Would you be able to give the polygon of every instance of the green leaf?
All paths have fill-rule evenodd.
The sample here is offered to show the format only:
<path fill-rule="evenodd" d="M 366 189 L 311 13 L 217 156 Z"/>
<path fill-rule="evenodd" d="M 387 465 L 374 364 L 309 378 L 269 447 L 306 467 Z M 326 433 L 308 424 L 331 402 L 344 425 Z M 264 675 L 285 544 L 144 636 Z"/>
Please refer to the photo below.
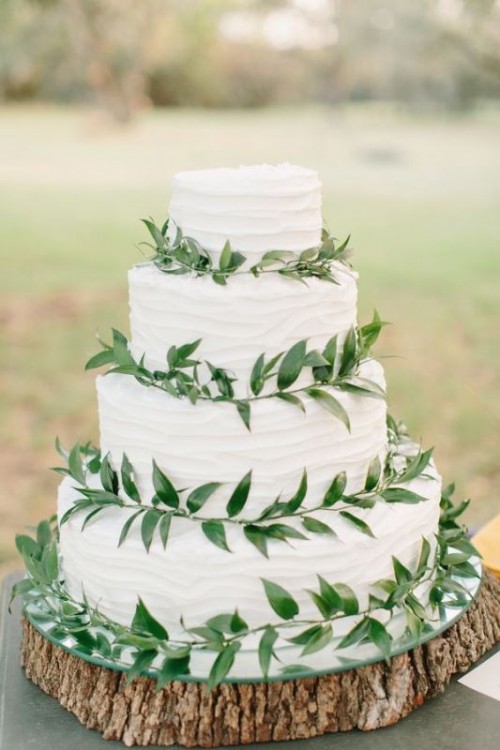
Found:
<path fill-rule="evenodd" d="M 342 422 L 350 432 L 350 422 L 349 417 L 345 409 L 338 400 L 334 398 L 331 394 L 318 388 L 308 388 L 306 393 L 318 403 Z"/>
<path fill-rule="evenodd" d="M 242 619 L 237 610 L 233 614 L 231 619 L 230 628 L 230 632 L 237 634 L 247 631 L 249 628 L 248 624 Z"/>
<path fill-rule="evenodd" d="M 82 485 L 86 485 L 85 473 L 81 456 L 80 445 L 76 443 L 71 450 L 68 457 L 68 467 L 72 477 Z"/>
<path fill-rule="evenodd" d="M 195 513 L 201 509 L 209 498 L 222 484 L 218 482 L 212 482 L 200 486 L 193 490 L 189 495 L 186 501 L 186 506 L 191 513 Z"/>
<path fill-rule="evenodd" d="M 230 552 L 230 550 L 227 543 L 225 530 L 223 522 L 218 521 L 205 521 L 201 524 L 202 530 L 207 538 L 216 546 L 223 550 Z"/>
<path fill-rule="evenodd" d="M 111 364 L 115 362 L 115 355 L 113 349 L 104 349 L 93 356 L 89 359 L 85 365 L 85 371 L 88 371 L 92 369 L 98 368 L 104 365 Z"/>
<path fill-rule="evenodd" d="M 343 510 L 344 511 L 340 511 L 340 515 L 355 526 L 361 532 L 370 537 L 375 538 L 375 537 L 368 524 L 358 517 L 351 513 Z"/>
<path fill-rule="evenodd" d="M 363 342 L 363 347 L 366 352 L 375 344 L 383 327 L 389 324 L 385 321 L 382 321 L 376 309 L 374 311 L 373 317 L 371 322 L 361 327 L 360 331 L 360 335 Z"/>
<path fill-rule="evenodd" d="M 302 518 L 302 522 L 305 529 L 310 532 L 333 536 L 337 536 L 336 535 L 332 528 L 326 524 L 312 517 L 308 516 L 305 516 Z"/>
<path fill-rule="evenodd" d="M 379 493 L 384 500 L 389 503 L 395 503 L 414 504 L 422 502 L 425 502 L 429 499 L 405 488 L 397 487 L 392 487 L 384 490 Z"/>
<path fill-rule="evenodd" d="M 251 418 L 251 407 L 249 401 L 245 400 L 239 400 L 235 402 L 236 404 L 237 410 L 240 417 L 248 430 L 251 431 L 251 426 L 250 422 Z"/>
<path fill-rule="evenodd" d="M 263 375 L 265 379 L 272 376 L 272 371 L 275 366 L 282 357 L 284 352 L 281 352 L 274 356 L 264 365 L 263 370 Z"/>
<path fill-rule="evenodd" d="M 231 495 L 226 507 L 226 511 L 229 518 L 232 518 L 240 513 L 244 508 L 248 498 L 251 486 L 252 476 L 252 471 L 250 470 L 240 481 Z"/>
<path fill-rule="evenodd" d="M 312 626 L 301 632 L 297 635 L 286 639 L 287 641 L 296 645 L 303 645 L 307 644 L 312 636 L 317 633 L 321 630 L 321 625 L 317 624 Z"/>
<path fill-rule="evenodd" d="M 132 514 L 127 520 L 122 528 L 119 539 L 118 544 L 118 548 L 122 545 L 126 539 L 131 528 L 134 522 L 145 510 L 141 509 Z"/>
<path fill-rule="evenodd" d="M 284 356 L 279 367 L 277 381 L 278 389 L 281 391 L 291 386 L 297 379 L 304 365 L 306 353 L 306 339 L 296 343 Z"/>
<path fill-rule="evenodd" d="M 267 542 L 267 538 L 261 527 L 259 527 L 253 524 L 249 524 L 244 526 L 244 534 L 248 541 L 252 543 L 256 547 L 259 552 L 267 558 L 268 556 Z"/>
<path fill-rule="evenodd" d="M 326 492 L 322 502 L 322 507 L 331 507 L 343 497 L 347 482 L 347 476 L 345 471 L 338 474 L 334 479 Z"/>
<path fill-rule="evenodd" d="M 303 365 L 315 368 L 320 367 L 324 367 L 329 365 L 329 363 L 326 359 L 318 350 L 313 350 L 307 354 Z"/>
<path fill-rule="evenodd" d="M 348 332 L 344 341 L 341 362 L 339 370 L 339 376 L 344 376 L 350 373 L 356 362 L 357 346 L 355 329 L 351 327 Z"/>
<path fill-rule="evenodd" d="M 366 379 L 352 377 L 348 380 L 341 380 L 336 383 L 336 387 L 343 391 L 348 392 L 363 397 L 368 397 L 382 400 L 386 400 L 386 392 L 376 383 Z"/>
<path fill-rule="evenodd" d="M 323 351 L 323 355 L 330 365 L 334 365 L 337 353 L 338 340 L 338 336 L 336 335 L 330 339 Z"/>
<path fill-rule="evenodd" d="M 139 651 L 127 675 L 127 681 L 130 683 L 137 677 L 146 672 L 156 657 L 158 653 L 156 649 L 149 649 L 151 650 Z"/>
<path fill-rule="evenodd" d="M 420 554 L 417 566 L 417 575 L 420 576 L 426 571 L 431 549 L 430 543 L 428 541 L 424 536 L 422 539 L 422 545 Z"/>
<path fill-rule="evenodd" d="M 212 279 L 216 284 L 221 285 L 226 285 L 227 283 L 225 275 L 221 273 L 213 273 L 212 278 Z"/>
<path fill-rule="evenodd" d="M 296 395 L 284 392 L 278 392 L 273 395 L 281 400 L 293 405 L 297 407 L 305 414 L 305 408 L 303 403 L 301 399 Z"/>
<path fill-rule="evenodd" d="M 8 611 L 11 612 L 11 606 L 14 599 L 18 596 L 22 596 L 28 593 L 35 587 L 35 583 L 29 578 L 25 578 L 20 581 L 16 582 L 12 587 L 10 595 L 9 607 Z"/>
<path fill-rule="evenodd" d="M 237 611 L 233 613 L 223 614 L 217 615 L 206 621 L 206 626 L 220 633 L 235 634 L 241 633 L 248 630 L 248 625 L 241 617 Z"/>
<path fill-rule="evenodd" d="M 212 690 L 223 681 L 233 665 L 237 651 L 238 651 L 240 644 L 236 642 L 234 642 L 225 646 L 223 650 L 218 655 L 213 664 L 209 674 L 207 687 L 210 692 Z"/>
<path fill-rule="evenodd" d="M 168 641 L 169 637 L 167 631 L 162 624 L 157 621 L 149 611 L 141 598 L 139 597 L 132 622 L 130 627 L 134 630 L 149 634 L 162 641 Z"/>
<path fill-rule="evenodd" d="M 233 272 L 243 265 L 246 260 L 246 256 L 241 253 L 237 251 L 233 251 L 231 255 L 230 268 L 231 272 Z"/>
<path fill-rule="evenodd" d="M 269 625 L 265 629 L 259 642 L 258 653 L 260 666 L 264 677 L 267 678 L 272 657 L 274 656 L 274 645 L 278 637 L 278 633 L 275 628 Z"/>
<path fill-rule="evenodd" d="M 368 632 L 368 637 L 380 650 L 386 660 L 389 659 L 391 651 L 392 637 L 382 623 L 376 619 L 372 618 L 368 618 L 369 625 Z"/>
<path fill-rule="evenodd" d="M 199 346 L 202 339 L 200 338 L 193 342 L 182 345 L 178 347 L 177 352 L 178 358 L 181 362 L 185 360 L 191 356 L 196 350 Z"/>
<path fill-rule="evenodd" d="M 329 603 L 332 608 L 340 610 L 347 616 L 358 614 L 359 610 L 359 602 L 352 588 L 343 583 L 330 584 L 320 576 L 318 576 L 320 587 L 320 595 Z"/>
<path fill-rule="evenodd" d="M 157 689 L 161 690 L 165 685 L 179 677 L 184 676 L 189 674 L 190 655 L 187 655 L 180 658 L 165 658 L 157 678 Z"/>
<path fill-rule="evenodd" d="M 319 631 L 311 636 L 307 643 L 304 647 L 301 654 L 303 656 L 314 653 L 323 649 L 331 643 L 333 635 L 332 627 L 330 623 L 328 623 L 320 627 Z"/>
<path fill-rule="evenodd" d="M 58 436 L 56 436 L 55 443 L 55 448 L 57 452 L 63 459 L 67 460 L 68 456 L 67 452 L 64 449 Z"/>
<path fill-rule="evenodd" d="M 160 538 L 162 543 L 163 548 L 166 549 L 167 544 L 170 530 L 171 522 L 173 514 L 171 513 L 163 513 L 162 516 L 159 527 Z"/>
<path fill-rule="evenodd" d="M 398 482 L 404 483 L 412 480 L 422 474 L 422 473 L 429 464 L 433 453 L 433 447 L 424 452 L 418 454 L 411 459 L 403 473 L 398 478 Z"/>
<path fill-rule="evenodd" d="M 264 382 L 263 374 L 264 362 L 264 354 L 260 354 L 254 364 L 251 372 L 250 379 L 250 386 L 252 393 L 256 396 L 258 396 L 262 390 Z"/>
<path fill-rule="evenodd" d="M 286 262 L 292 260 L 296 259 L 296 255 L 293 251 L 279 250 L 271 250 L 265 252 L 261 260 L 265 261 L 269 260 Z"/>
<path fill-rule="evenodd" d="M 167 363 L 170 369 L 175 369 L 178 359 L 178 353 L 176 345 L 171 345 L 167 351 Z"/>
<path fill-rule="evenodd" d="M 281 523 L 275 523 L 270 525 L 261 527 L 264 533 L 267 537 L 283 540 L 294 539 L 307 540 L 306 536 L 296 529 L 288 525 Z"/>
<path fill-rule="evenodd" d="M 152 509 L 145 512 L 142 519 L 141 528 L 141 537 L 147 552 L 149 552 L 152 542 L 155 530 L 162 516 L 161 512 L 155 509 Z"/>
<path fill-rule="evenodd" d="M 382 470 L 380 459 L 377 455 L 371 462 L 369 466 L 365 483 L 365 491 L 369 492 L 375 489 L 379 482 Z"/>
<path fill-rule="evenodd" d="M 100 480 L 105 491 L 117 496 L 119 488 L 118 476 L 110 464 L 110 455 L 109 453 L 102 459 L 100 470 Z"/>
<path fill-rule="evenodd" d="M 231 259 L 232 251 L 230 243 L 228 239 L 225 243 L 219 259 L 219 267 L 221 271 L 226 271 L 230 267 L 231 263 Z"/>
<path fill-rule="evenodd" d="M 136 364 L 128 348 L 128 342 L 125 336 L 117 330 L 113 328 L 112 330 L 113 340 L 113 346 L 114 358 L 117 364 L 125 366 L 130 365 L 136 365 Z"/>
<path fill-rule="evenodd" d="M 307 592 L 310 596 L 316 606 L 324 619 L 329 619 L 332 614 L 332 609 L 328 601 L 315 591 L 307 589 Z"/>
<path fill-rule="evenodd" d="M 43 520 L 38 524 L 36 533 L 36 537 L 38 545 L 43 548 L 47 546 L 51 543 L 52 539 L 52 532 L 49 521 Z"/>
<path fill-rule="evenodd" d="M 392 556 L 392 560 L 395 577 L 398 584 L 403 584 L 410 583 L 413 579 L 411 572 L 394 556 Z"/>
<path fill-rule="evenodd" d="M 234 615 L 231 613 L 226 614 L 220 614 L 210 618 L 205 622 L 206 626 L 218 632 L 223 634 L 225 633 L 229 634 L 233 633 L 232 627 L 232 623 Z"/>
<path fill-rule="evenodd" d="M 206 626 L 202 626 L 198 627 L 189 628 L 189 632 L 203 640 L 207 648 L 218 651 L 222 648 L 224 640 L 223 635 L 219 632 Z"/>
<path fill-rule="evenodd" d="M 169 479 L 160 469 L 153 459 L 153 483 L 156 494 L 153 500 L 154 501 L 160 502 L 174 509 L 178 509 L 180 501 L 178 493 Z"/>
<path fill-rule="evenodd" d="M 82 533 L 93 518 L 104 510 L 104 506 L 93 509 L 86 517 L 85 517 L 81 527 L 81 528 Z"/>
<path fill-rule="evenodd" d="M 151 236 L 157 247 L 157 248 L 162 249 L 165 245 L 165 238 L 161 231 L 155 224 L 151 219 L 141 219 L 142 223 L 146 226 Z"/>
<path fill-rule="evenodd" d="M 266 595 L 269 603 L 278 616 L 285 620 L 289 620 L 296 616 L 299 612 L 299 607 L 294 599 L 284 588 L 277 584 L 266 579 L 262 579 Z"/>
<path fill-rule="evenodd" d="M 427 619 L 427 613 L 425 609 L 418 599 L 412 594 L 409 594 L 406 598 L 405 602 L 407 606 L 411 609 L 416 616 L 423 621 Z"/>
<path fill-rule="evenodd" d="M 307 471 L 304 468 L 302 475 L 299 485 L 297 490 L 291 499 L 287 501 L 286 506 L 286 512 L 292 514 L 296 512 L 301 506 L 306 496 L 308 487 Z"/>
<path fill-rule="evenodd" d="M 123 452 L 121 468 L 121 477 L 123 488 L 130 499 L 137 503 L 141 503 L 141 499 L 137 487 L 133 478 L 133 467 L 125 453 Z"/>
<path fill-rule="evenodd" d="M 358 643 L 365 638 L 368 633 L 370 627 L 369 618 L 365 617 L 361 621 L 355 625 L 342 639 L 336 648 L 342 649 Z"/>

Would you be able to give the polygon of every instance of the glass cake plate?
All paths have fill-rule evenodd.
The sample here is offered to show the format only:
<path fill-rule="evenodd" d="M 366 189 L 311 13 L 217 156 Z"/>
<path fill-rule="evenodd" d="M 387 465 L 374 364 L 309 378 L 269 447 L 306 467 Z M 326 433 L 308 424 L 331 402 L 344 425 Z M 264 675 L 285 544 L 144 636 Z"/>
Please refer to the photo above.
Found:
<path fill-rule="evenodd" d="M 290 645 L 275 648 L 278 659 L 272 660 L 267 681 L 280 681 L 327 675 L 362 667 L 383 660 L 383 656 L 373 643 L 361 643 L 336 651 L 336 645 L 341 641 L 339 636 L 326 648 L 306 656 L 301 655 L 302 646 Z M 469 601 L 461 608 L 442 606 L 437 610 L 427 609 L 429 624 L 419 638 L 409 636 L 405 626 L 405 619 L 402 612 L 391 619 L 391 633 L 393 637 L 390 653 L 391 657 L 413 649 L 436 637 L 459 620 L 475 600 L 481 584 L 482 564 L 477 556 L 470 561 L 478 573 L 478 578 L 452 578 L 466 589 L 470 597 Z M 24 607 L 24 613 L 34 628 L 50 642 L 67 652 L 89 663 L 115 671 L 128 672 L 132 662 L 131 654 L 125 649 L 119 659 L 106 658 L 96 653 L 86 653 L 71 636 L 57 633 L 57 623 L 47 618 L 46 611 L 42 612 L 34 601 Z M 257 649 L 243 648 L 237 653 L 231 672 L 223 681 L 230 683 L 261 683 L 265 681 L 260 668 Z M 174 678 L 183 682 L 206 682 L 214 656 L 212 651 L 201 651 L 196 649 L 192 651 L 189 675 Z M 155 679 L 159 673 L 153 666 L 141 673 Z M 88 629 L 94 633 L 100 632 L 106 635 L 106 629 L 100 626 Z"/>

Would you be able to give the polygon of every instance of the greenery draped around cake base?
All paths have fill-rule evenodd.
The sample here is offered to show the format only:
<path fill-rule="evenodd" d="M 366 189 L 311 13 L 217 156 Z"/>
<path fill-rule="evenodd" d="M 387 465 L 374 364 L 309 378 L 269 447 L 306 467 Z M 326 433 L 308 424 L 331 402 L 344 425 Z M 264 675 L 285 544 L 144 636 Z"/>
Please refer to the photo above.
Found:
<path fill-rule="evenodd" d="M 250 681 L 281 680 L 345 669 L 393 656 L 428 640 L 449 626 L 468 608 L 478 590 L 481 570 L 476 551 L 468 540 L 466 531 L 457 520 L 467 504 L 453 505 L 451 485 L 444 491 L 441 501 L 441 515 L 435 553 L 427 540 L 423 539 L 418 563 L 412 571 L 393 557 L 393 578 L 373 582 L 368 606 L 362 609 L 354 592 L 346 584 L 329 582 L 319 576 L 316 588 L 308 592 L 318 609 L 317 620 L 301 619 L 299 607 L 291 594 L 273 581 L 262 579 L 262 590 L 276 616 L 273 621 L 254 628 L 250 628 L 238 612 L 222 612 L 195 627 L 185 628 L 185 637 L 170 638 L 166 628 L 154 618 L 140 597 L 129 628 L 114 622 L 84 601 L 76 601 L 67 592 L 58 566 L 58 527 L 55 518 L 39 523 L 35 537 L 23 535 L 17 537 L 17 546 L 25 561 L 27 576 L 13 587 L 13 596 L 22 596 L 26 617 L 47 639 L 86 660 L 128 673 L 129 679 L 146 674 L 155 678 L 159 688 L 171 680 L 204 681 L 211 689 L 223 681 Z M 251 675 L 244 666 L 242 675 L 238 674 L 238 661 L 248 653 L 255 670 Z M 341 637 L 335 634 L 339 623 L 350 625 Z M 319 671 L 311 657 L 320 653 L 323 667 Z M 203 664 L 204 674 L 197 673 L 196 664 Z"/>

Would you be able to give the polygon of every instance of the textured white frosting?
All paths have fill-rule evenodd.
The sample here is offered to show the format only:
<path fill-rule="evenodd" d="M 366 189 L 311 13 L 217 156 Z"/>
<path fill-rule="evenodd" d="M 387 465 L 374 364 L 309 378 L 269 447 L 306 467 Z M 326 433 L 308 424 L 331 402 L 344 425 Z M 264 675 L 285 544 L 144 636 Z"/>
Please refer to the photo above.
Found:
<path fill-rule="evenodd" d="M 430 499 L 416 505 L 378 503 L 370 510 L 353 511 L 369 524 L 376 538 L 366 537 L 336 514 L 324 511 L 315 516 L 331 524 L 339 537 L 333 538 L 316 534 L 306 541 L 293 541 L 291 546 L 271 539 L 269 543 L 269 559 L 265 558 L 244 538 L 240 528 L 226 523 L 228 542 L 233 554 L 218 549 L 205 538 L 197 524 L 183 519 L 173 519 L 169 540 L 165 550 L 156 536 L 148 554 L 140 538 L 139 527 L 134 527 L 122 547 L 117 546 L 119 533 L 129 513 L 113 509 L 107 510 L 81 531 L 82 516 L 75 515 L 61 527 L 60 550 L 66 586 L 72 596 L 80 600 L 83 594 L 105 614 L 120 623 L 130 624 L 139 594 L 155 617 L 163 623 L 172 635 L 180 634 L 179 619 L 182 615 L 187 627 L 198 625 L 213 615 L 237 610 L 252 627 L 277 619 L 266 600 L 260 578 L 267 578 L 285 587 L 297 600 L 303 617 L 317 619 L 318 614 L 305 589 L 317 589 L 317 574 L 321 575 L 329 581 L 346 583 L 354 589 L 362 605 L 366 606 L 369 585 L 382 578 L 393 578 L 391 555 L 395 556 L 409 568 L 414 570 L 424 535 L 434 548 L 434 536 L 439 518 L 440 479 L 433 469 L 431 479 L 418 478 L 406 486 Z M 60 485 L 58 513 L 61 517 L 77 496 L 68 477 Z"/>
<path fill-rule="evenodd" d="M 317 575 L 352 586 L 365 607 L 371 582 L 393 576 L 391 556 L 413 569 L 425 536 L 434 548 L 438 524 L 441 480 L 432 464 L 429 477 L 420 477 L 407 485 L 429 500 L 415 505 L 378 503 L 372 508 L 352 511 L 370 525 L 376 538 L 367 537 L 337 514 L 318 510 L 314 516 L 332 525 L 338 537 L 318 535 L 289 545 L 269 539 L 269 560 L 260 554 L 235 524 L 225 524 L 231 555 L 209 543 L 196 522 L 174 517 L 166 550 L 156 536 L 148 554 L 141 539 L 138 523 L 120 548 L 117 540 L 130 511 L 113 508 L 105 510 L 81 530 L 82 516 L 74 515 L 60 528 L 60 553 L 67 590 L 79 600 L 82 596 L 118 623 L 130 624 L 139 595 L 173 636 L 180 634 L 179 617 L 190 628 L 217 614 L 237 609 L 252 628 L 276 619 L 263 592 L 261 577 L 282 585 L 296 598 L 304 618 L 317 619 L 318 614 L 306 590 L 317 587 Z M 151 477 L 153 458 L 178 488 L 190 489 L 213 480 L 224 483 L 202 508 L 205 518 L 224 516 L 226 503 L 235 485 L 251 469 L 254 475 L 244 518 L 254 518 L 280 494 L 287 500 L 296 490 L 305 468 L 310 482 L 304 507 L 317 506 L 335 474 L 346 470 L 349 493 L 363 488 L 367 469 L 374 456 L 386 456 L 386 401 L 333 391 L 350 416 L 351 430 L 305 395 L 305 413 L 274 398 L 252 403 L 252 429 L 249 433 L 231 403 L 178 400 L 157 389 L 143 386 L 130 376 L 115 374 L 97 377 L 101 449 L 118 468 L 124 452 L 129 456 L 143 500 L 149 502 L 153 492 Z M 249 275 L 233 276 L 224 288 L 207 278 L 164 275 L 150 263 L 130 270 L 131 352 L 153 369 L 164 369 L 167 348 L 202 338 L 197 356 L 234 372 L 238 397 L 246 397 L 252 363 L 264 352 L 267 359 L 306 338 L 310 349 L 323 348 L 330 337 L 339 333 L 339 340 L 356 321 L 357 275 L 339 264 L 335 268 L 338 285 L 310 278 L 306 286 L 271 273 L 256 279 Z M 179 173 L 173 182 L 170 216 L 186 235 L 193 236 L 216 257 L 227 239 L 253 263 L 269 249 L 302 250 L 319 244 L 321 232 L 320 184 L 316 172 L 287 164 Z M 58 511 L 60 518 L 77 498 L 73 480 L 66 478 L 59 487 Z M 385 388 L 383 368 L 374 360 L 363 362 L 360 374 Z M 285 521 L 300 528 L 298 518 Z"/>
<path fill-rule="evenodd" d="M 254 263 L 265 251 L 273 249 L 300 250 L 316 246 L 320 240 L 322 223 L 321 208 L 321 184 L 315 171 L 288 164 L 265 165 L 245 166 L 235 169 L 216 169 L 179 172 L 173 180 L 169 216 L 182 230 L 184 234 L 195 238 L 217 258 L 225 242 L 229 238 L 233 248 L 242 252 Z"/>
<path fill-rule="evenodd" d="M 368 463 L 377 455 L 383 455 L 386 447 L 386 401 L 335 391 L 334 395 L 350 414 L 351 432 L 337 419 L 311 399 L 305 396 L 306 415 L 296 407 L 273 398 L 252 403 L 252 431 L 247 430 L 233 405 L 222 402 L 199 402 L 194 406 L 186 399 L 177 399 L 155 388 L 146 388 L 130 376 L 112 374 L 97 377 L 100 434 L 102 452 L 110 453 L 113 464 L 119 467 L 124 451 L 135 467 L 138 486 L 146 499 L 153 494 L 151 479 L 153 458 L 178 487 L 193 488 L 208 481 L 219 481 L 229 483 L 215 493 L 205 506 L 213 513 L 224 512 L 225 503 L 235 485 L 249 470 L 253 469 L 253 486 L 247 509 L 254 511 L 262 510 L 280 493 L 293 494 L 306 467 L 309 478 L 309 502 L 316 502 L 322 497 L 334 475 L 345 470 L 349 479 L 349 491 L 358 490 L 364 481 Z M 362 364 L 362 375 L 385 387 L 382 366 L 374 360 Z"/>
<path fill-rule="evenodd" d="M 286 351 L 298 341 L 307 337 L 308 349 L 323 348 L 332 335 L 345 333 L 356 321 L 357 289 L 357 274 L 340 263 L 335 266 L 336 284 L 310 277 L 305 285 L 274 273 L 262 276 L 257 281 L 251 274 L 244 274 L 230 279 L 228 285 L 222 288 L 207 277 L 172 276 L 159 272 L 153 264 L 136 265 L 129 272 L 129 292 L 131 335 L 131 351 L 137 360 L 144 354 L 146 365 L 153 369 L 166 369 L 166 353 L 169 346 L 183 344 L 202 338 L 196 356 L 232 371 L 236 377 L 235 390 L 238 396 L 246 396 L 252 367 L 259 354 L 264 352 L 267 359 L 281 351 Z"/>

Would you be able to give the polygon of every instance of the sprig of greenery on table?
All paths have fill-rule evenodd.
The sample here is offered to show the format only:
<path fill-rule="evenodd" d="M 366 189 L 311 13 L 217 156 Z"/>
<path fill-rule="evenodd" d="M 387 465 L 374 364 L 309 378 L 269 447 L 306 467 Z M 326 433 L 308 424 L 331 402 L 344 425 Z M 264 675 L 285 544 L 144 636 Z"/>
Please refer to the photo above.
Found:
<path fill-rule="evenodd" d="M 120 531 L 119 545 L 124 543 L 134 524 L 140 524 L 141 539 L 148 552 L 157 532 L 165 549 L 167 545 L 173 518 L 183 518 L 199 524 L 202 532 L 211 543 L 223 550 L 231 551 L 227 542 L 226 525 L 235 525 L 240 527 L 246 539 L 267 557 L 269 540 L 288 542 L 292 540 L 308 540 L 310 534 L 337 536 L 335 528 L 314 516 L 319 511 L 333 513 L 365 535 L 374 536 L 369 524 L 355 513 L 356 509 L 370 509 L 378 502 L 411 504 L 425 502 L 427 498 L 401 485 L 425 474 L 432 456 L 432 448 L 412 456 L 399 454 L 399 467 L 394 466 L 394 454 L 383 467 L 377 455 L 371 462 L 368 468 L 363 489 L 355 493 L 346 493 L 347 476 L 343 471 L 333 478 L 321 500 L 311 507 L 304 507 L 308 488 L 308 477 L 305 469 L 296 490 L 288 500 L 283 500 L 281 494 L 256 517 L 246 518 L 242 515 L 251 492 L 252 472 L 247 472 L 236 485 L 227 502 L 225 516 L 210 517 L 202 512 L 206 502 L 224 484 L 219 481 L 210 481 L 189 491 L 176 488 L 173 482 L 153 460 L 152 479 L 155 493 L 150 503 L 143 502 L 135 482 L 133 465 L 124 453 L 119 473 L 112 467 L 109 454 L 101 458 L 99 450 L 89 444 L 82 446 L 76 445 L 67 454 L 57 442 L 57 448 L 66 461 L 66 466 L 54 470 L 75 480 L 80 495 L 62 517 L 61 525 L 76 514 L 83 514 L 82 531 L 96 516 L 112 506 L 131 512 Z M 89 475 L 100 473 L 100 489 L 88 484 Z M 301 523 L 301 529 L 287 523 L 291 518 Z"/>
<path fill-rule="evenodd" d="M 122 626 L 110 620 L 86 602 L 76 602 L 65 590 L 58 566 L 57 533 L 53 520 L 39 523 L 35 538 L 25 535 L 18 536 L 16 542 L 26 566 L 27 578 L 15 584 L 11 596 L 21 595 L 34 625 L 45 629 L 51 622 L 47 635 L 60 640 L 71 636 L 81 656 L 100 656 L 128 673 L 129 681 L 142 674 L 151 674 L 157 678 L 158 690 L 173 679 L 188 677 L 191 655 L 198 650 L 215 654 L 208 677 L 208 688 L 213 689 L 229 675 L 237 653 L 248 636 L 259 636 L 258 654 L 263 680 L 267 679 L 273 659 L 280 661 L 277 644 L 280 639 L 300 647 L 302 657 L 329 647 L 342 649 L 359 644 L 371 643 L 377 647 L 382 657 L 388 659 L 393 649 L 404 645 L 430 631 L 433 615 L 423 606 L 416 593 L 418 587 L 430 582 L 430 606 L 439 612 L 444 606 L 462 608 L 470 603 L 470 593 L 456 578 L 478 577 L 478 573 L 469 560 L 478 554 L 467 538 L 466 530 L 456 522 L 464 506 L 453 506 L 450 486 L 443 495 L 436 557 L 431 561 L 431 545 L 424 537 L 415 569 L 411 570 L 393 556 L 393 578 L 373 582 L 367 608 L 362 609 L 353 590 L 346 584 L 328 582 L 319 575 L 317 588 L 307 591 L 319 613 L 318 619 L 301 619 L 299 604 L 291 593 L 275 582 L 263 578 L 263 590 L 270 608 L 279 619 L 251 629 L 239 612 L 222 612 L 196 627 L 184 628 L 185 638 L 170 638 L 166 628 L 154 617 L 140 598 L 130 627 Z M 398 611 L 405 614 L 407 626 L 404 636 L 396 641 L 379 618 L 383 612 L 391 619 Z M 356 621 L 345 636 L 334 642 L 336 621 L 356 616 Z M 308 672 L 305 664 L 293 664 L 280 669 L 283 676 L 293 678 L 294 674 Z"/>
<path fill-rule="evenodd" d="M 266 251 L 258 262 L 246 270 L 241 269 L 247 259 L 242 253 L 233 249 L 227 240 L 216 264 L 210 252 L 195 239 L 184 235 L 181 229 L 177 225 L 172 237 L 169 232 L 170 222 L 168 218 L 160 227 L 151 218 L 142 220 L 148 231 L 152 242 L 139 243 L 152 251 L 151 260 L 161 272 L 173 275 L 193 274 L 197 276 L 210 276 L 215 283 L 225 286 L 230 277 L 243 274 L 252 274 L 257 277 L 263 274 L 274 273 L 287 278 L 303 281 L 307 278 L 313 277 L 336 283 L 334 262 L 341 263 L 348 266 L 352 251 L 348 246 L 350 237 L 340 244 L 326 230 L 322 231 L 321 244 L 316 247 L 306 249 L 300 253 L 277 249 Z"/>
<path fill-rule="evenodd" d="M 385 399 L 386 394 L 378 384 L 358 375 L 359 365 L 370 356 L 371 349 L 385 324 L 375 310 L 372 322 L 358 328 L 350 328 L 340 348 L 338 335 L 331 338 L 321 352 L 316 349 L 307 351 L 307 340 L 296 342 L 287 352 L 281 352 L 267 360 L 265 354 L 261 354 L 254 363 L 251 373 L 249 388 L 252 395 L 245 398 L 236 398 L 233 385 L 235 379 L 228 370 L 196 358 L 195 353 L 201 343 L 201 339 L 178 346 L 170 346 L 166 356 L 167 370 L 151 370 L 146 367 L 143 356 L 137 363 L 130 352 L 128 339 L 120 332 L 112 328 L 112 344 L 101 342 L 103 349 L 87 361 L 86 370 L 112 365 L 107 374 L 116 373 L 134 376 L 142 385 L 157 388 L 176 398 L 187 398 L 193 405 L 200 401 L 226 402 L 234 405 L 247 428 L 251 427 L 251 404 L 257 401 L 276 398 L 305 411 L 303 397 L 308 396 L 339 420 L 350 430 L 349 416 L 340 401 L 332 395 L 331 389 L 371 398 Z M 305 368 L 309 369 L 314 383 L 294 389 L 293 386 Z M 209 378 L 204 380 L 200 369 L 204 363 Z M 273 382 L 273 391 L 264 392 L 265 386 Z"/>

